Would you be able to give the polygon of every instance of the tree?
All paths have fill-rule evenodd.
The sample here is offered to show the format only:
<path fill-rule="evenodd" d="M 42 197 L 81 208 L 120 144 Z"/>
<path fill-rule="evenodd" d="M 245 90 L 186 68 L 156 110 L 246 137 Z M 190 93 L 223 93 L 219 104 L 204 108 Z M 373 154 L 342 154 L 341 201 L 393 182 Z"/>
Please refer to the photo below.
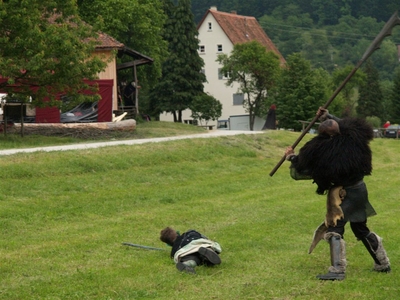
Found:
<path fill-rule="evenodd" d="M 393 87 L 391 97 L 392 110 L 392 114 L 391 118 L 392 118 L 391 122 L 393 123 L 400 124 L 400 67 L 397 67 L 395 74 L 395 76 L 393 82 Z"/>
<path fill-rule="evenodd" d="M 358 116 L 363 118 L 375 116 L 381 119 L 384 119 L 383 101 L 383 97 L 382 92 L 380 86 L 379 75 L 377 70 L 374 66 L 371 60 L 367 60 L 367 61 L 364 67 L 364 71 L 366 75 L 366 80 L 361 84 L 360 89 L 358 101 L 358 105 L 356 109 Z"/>
<path fill-rule="evenodd" d="M 83 20 L 92 25 L 97 29 L 108 34 L 126 46 L 146 55 L 154 59 L 154 63 L 149 65 L 145 65 L 138 68 L 138 74 L 142 91 L 151 85 L 155 84 L 161 76 L 161 66 L 164 59 L 167 55 L 167 44 L 160 34 L 166 18 L 162 5 L 162 1 L 144 0 L 78 0 L 79 9 L 79 13 Z M 129 78 L 131 81 L 132 76 L 130 70 L 125 73 L 120 73 L 119 76 Z M 121 57 L 121 62 L 125 62 L 125 57 Z M 129 56 L 126 60 L 132 60 Z"/>
<path fill-rule="evenodd" d="M 208 94 L 204 93 L 201 95 L 196 97 L 192 102 L 189 108 L 191 109 L 192 113 L 191 117 L 195 120 L 199 120 L 202 126 L 202 121 L 200 120 L 205 120 L 207 126 L 208 121 L 212 120 L 214 121 L 218 119 L 222 114 L 222 104 L 214 97 Z"/>
<path fill-rule="evenodd" d="M 193 19 L 193 15 L 190 10 L 190 0 L 179 0 L 177 6 L 173 5 L 170 0 L 164 0 L 164 8 L 169 18 L 165 24 L 163 35 L 164 39 L 168 42 L 169 55 L 164 62 L 162 68 L 162 77 L 155 86 L 152 92 L 152 99 L 157 103 L 153 106 L 159 111 L 164 111 L 172 113 L 175 122 L 182 122 L 182 111 L 190 107 L 192 101 L 198 96 L 202 94 L 204 88 L 203 84 L 206 80 L 205 76 L 201 71 L 204 64 L 198 53 L 199 41 L 197 38 L 198 33 Z"/>
<path fill-rule="evenodd" d="M 310 61 L 303 58 L 299 52 L 288 56 L 287 61 L 287 66 L 283 71 L 280 79 L 274 92 L 274 101 L 277 107 L 277 118 L 280 127 L 289 128 L 296 130 L 300 130 L 302 126 L 299 121 L 301 120 L 306 121 L 313 119 L 318 108 L 323 104 L 322 99 L 326 99 L 327 86 L 324 85 L 323 74 L 318 71 L 312 70 Z"/>
<path fill-rule="evenodd" d="M 84 84 L 83 79 L 95 79 L 98 73 L 106 68 L 106 64 L 101 58 L 92 56 L 95 46 L 94 39 L 96 35 L 90 27 L 82 23 L 77 16 L 77 8 L 74 0 L 55 1 L 51 0 L 36 0 L 26 1 L 10 0 L 0 2 L 0 63 L 1 77 L 8 79 L 0 84 L 0 88 L 7 93 L 12 93 L 22 99 L 32 96 L 34 105 L 53 105 L 58 94 L 75 95 L 78 100 L 80 98 L 79 91 L 88 87 Z"/>
<path fill-rule="evenodd" d="M 344 98 L 344 105 L 343 110 L 340 114 L 339 117 L 351 116 L 355 116 L 356 112 L 355 110 L 357 103 L 357 97 L 356 92 L 358 88 L 365 80 L 365 73 L 359 69 L 351 78 L 342 89 L 339 95 Z M 353 66 L 349 65 L 345 67 L 337 69 L 332 73 L 332 81 L 335 89 L 340 86 L 345 79 L 350 73 L 354 68 Z"/>
<path fill-rule="evenodd" d="M 264 116 L 267 97 L 269 89 L 274 86 L 279 75 L 280 67 L 279 57 L 273 51 L 266 51 L 265 47 L 256 41 L 246 43 L 240 44 L 236 44 L 230 55 L 224 54 L 219 55 L 217 61 L 222 64 L 221 72 L 228 75 L 228 79 L 226 85 L 232 85 L 233 82 L 237 82 L 240 86 L 239 91 L 245 95 L 244 107 L 249 114 L 249 118 L 250 130 L 253 130 L 254 126 L 255 116 Z"/>

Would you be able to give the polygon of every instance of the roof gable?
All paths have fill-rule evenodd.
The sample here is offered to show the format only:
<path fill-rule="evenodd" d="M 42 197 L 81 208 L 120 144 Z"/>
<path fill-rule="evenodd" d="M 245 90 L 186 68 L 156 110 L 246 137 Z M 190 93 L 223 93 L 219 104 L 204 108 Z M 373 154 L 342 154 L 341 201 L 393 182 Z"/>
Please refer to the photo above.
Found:
<path fill-rule="evenodd" d="M 118 41 L 114 38 L 105 33 L 101 32 L 98 32 L 98 37 L 97 35 L 96 41 L 99 43 L 96 45 L 96 49 L 122 49 L 124 46 L 124 44 Z"/>
<path fill-rule="evenodd" d="M 235 13 L 229 13 L 217 11 L 215 8 L 210 8 L 207 12 L 203 18 L 200 22 L 197 28 L 201 26 L 208 14 L 211 14 L 229 39 L 234 45 L 237 44 L 249 42 L 255 40 L 261 43 L 268 51 L 272 51 L 276 53 L 279 57 L 281 62 L 285 64 L 285 59 L 271 40 L 267 35 L 258 22 L 255 17 L 238 15 Z"/>

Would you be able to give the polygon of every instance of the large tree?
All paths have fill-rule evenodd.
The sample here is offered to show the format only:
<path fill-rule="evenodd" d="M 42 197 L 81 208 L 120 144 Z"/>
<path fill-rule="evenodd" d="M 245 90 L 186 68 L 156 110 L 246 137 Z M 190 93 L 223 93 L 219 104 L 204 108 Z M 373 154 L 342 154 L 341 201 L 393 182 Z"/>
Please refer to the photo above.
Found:
<path fill-rule="evenodd" d="M 253 130 L 255 118 L 257 116 L 263 116 L 266 112 L 265 108 L 267 105 L 267 96 L 270 89 L 274 86 L 279 75 L 280 65 L 279 57 L 273 51 L 266 51 L 265 47 L 256 41 L 240 44 L 236 44 L 230 55 L 224 54 L 219 55 L 217 61 L 222 64 L 221 72 L 227 75 L 228 79 L 226 85 L 231 85 L 236 81 L 240 86 L 239 91 L 245 95 L 243 106 L 249 114 L 249 118 L 250 130 Z"/>
<path fill-rule="evenodd" d="M 381 120 L 385 119 L 383 105 L 383 97 L 380 85 L 379 76 L 378 70 L 374 66 L 371 60 L 367 60 L 367 61 L 364 67 L 364 71 L 366 75 L 366 80 L 361 84 L 360 88 L 358 101 L 358 105 L 356 109 L 358 116 L 363 118 L 370 117 L 374 116 L 380 118 Z"/>
<path fill-rule="evenodd" d="M 338 116 L 342 117 L 351 116 L 355 116 L 356 114 L 357 98 L 358 100 L 357 93 L 359 87 L 365 80 L 366 76 L 364 72 L 359 69 L 351 78 L 345 85 L 342 89 L 339 95 L 343 98 L 344 102 L 343 109 Z M 336 69 L 332 74 L 332 82 L 335 88 L 339 87 L 354 68 L 354 66 L 348 65 L 347 67 L 341 68 Z"/>
<path fill-rule="evenodd" d="M 393 87 L 391 97 L 391 103 L 392 107 L 391 114 L 391 123 L 393 123 L 400 124 L 400 67 L 397 67 L 395 74 L 395 76 L 393 82 Z"/>
<path fill-rule="evenodd" d="M 81 22 L 77 16 L 77 8 L 74 0 L 34 0 L 28 1 L 11 0 L 0 2 L 0 75 L 7 80 L 0 83 L 0 90 L 17 95 L 21 100 L 33 95 L 34 105 L 52 104 L 57 95 L 61 93 L 78 96 L 78 91 L 86 87 L 82 79 L 94 79 L 99 72 L 105 68 L 106 64 L 98 57 L 91 56 L 95 46 L 94 37 L 96 36 L 92 29 Z"/>
<path fill-rule="evenodd" d="M 163 37 L 168 43 L 169 54 L 162 66 L 162 76 L 156 85 L 152 93 L 153 106 L 160 112 L 164 111 L 172 113 L 175 122 L 182 122 L 182 111 L 189 108 L 193 99 L 203 93 L 203 84 L 206 80 L 205 76 L 201 71 L 204 64 L 198 53 L 198 34 L 190 8 L 190 0 L 179 0 L 176 6 L 169 0 L 164 0 L 164 8 L 169 18 L 164 26 Z"/>
<path fill-rule="evenodd" d="M 322 77 L 323 73 L 312 69 L 310 61 L 303 58 L 300 53 L 287 56 L 287 66 L 283 71 L 279 82 L 276 89 L 274 89 L 274 101 L 277 107 L 277 117 L 280 127 L 297 130 L 302 128 L 300 121 L 309 121 L 314 118 L 319 106 L 324 104 L 327 94 L 326 78 Z"/>
<path fill-rule="evenodd" d="M 138 68 L 138 75 L 142 89 L 146 89 L 149 85 L 153 85 L 161 75 L 161 66 L 164 58 L 167 54 L 167 44 L 162 38 L 161 33 L 166 17 L 163 10 L 162 1 L 146 0 L 78 0 L 79 9 L 79 13 L 83 20 L 92 25 L 97 29 L 102 31 L 110 35 L 126 46 L 154 59 L 154 63 L 150 65 L 145 65 Z M 118 74 L 122 77 L 125 75 L 128 79 L 132 79 L 132 75 L 129 69 L 129 74 Z M 126 59 L 131 60 L 128 56 Z"/>

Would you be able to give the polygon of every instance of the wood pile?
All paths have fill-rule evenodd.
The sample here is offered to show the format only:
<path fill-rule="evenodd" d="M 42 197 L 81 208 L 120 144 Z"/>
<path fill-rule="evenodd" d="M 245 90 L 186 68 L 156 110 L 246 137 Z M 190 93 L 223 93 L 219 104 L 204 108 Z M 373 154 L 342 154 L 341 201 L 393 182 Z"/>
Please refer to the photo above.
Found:
<path fill-rule="evenodd" d="M 130 133 L 134 131 L 136 127 L 136 121 L 132 119 L 128 119 L 117 122 L 103 122 L 99 123 L 95 122 L 91 123 L 65 123 L 67 124 L 59 123 L 23 123 L 23 134 L 26 135 L 59 136 L 66 137 L 83 138 L 92 139 L 90 138 L 106 137 L 116 133 L 125 132 Z M 7 127 L 7 134 L 19 134 L 21 131 L 21 123 L 15 123 L 13 126 Z"/>

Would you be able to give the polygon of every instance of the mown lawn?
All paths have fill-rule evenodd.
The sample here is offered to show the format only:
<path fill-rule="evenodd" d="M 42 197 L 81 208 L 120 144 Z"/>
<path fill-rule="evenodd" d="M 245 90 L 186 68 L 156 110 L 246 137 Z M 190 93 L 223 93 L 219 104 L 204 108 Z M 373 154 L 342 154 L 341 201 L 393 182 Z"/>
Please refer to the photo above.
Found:
<path fill-rule="evenodd" d="M 346 280 L 339 282 L 320 282 L 314 276 L 326 271 L 330 261 L 328 244 L 322 241 L 311 255 L 307 254 L 314 230 L 324 218 L 325 198 L 315 194 L 315 186 L 308 181 L 293 181 L 289 176 L 286 161 L 272 178 L 269 173 L 283 155 L 284 149 L 298 137 L 298 133 L 279 131 L 269 131 L 262 134 L 174 141 L 162 143 L 61 152 L 22 154 L 0 157 L 0 222 L 1 226 L 0 251 L 0 299 L 397 299 L 400 292 L 398 267 L 399 249 L 398 220 L 400 140 L 377 139 L 372 142 L 374 157 L 374 174 L 366 178 L 371 201 L 379 214 L 369 220 L 370 228 L 384 238 L 384 244 L 392 263 L 392 274 L 379 274 L 371 271 L 373 262 L 361 242 L 356 241 L 349 227 L 346 233 L 348 267 Z M 159 231 L 166 226 L 172 226 L 182 232 L 194 228 L 222 245 L 222 264 L 214 268 L 198 267 L 196 276 L 178 272 L 169 256 L 169 248 L 159 241 Z M 122 246 L 122 241 L 161 248 L 166 251 L 154 251 Z"/>

